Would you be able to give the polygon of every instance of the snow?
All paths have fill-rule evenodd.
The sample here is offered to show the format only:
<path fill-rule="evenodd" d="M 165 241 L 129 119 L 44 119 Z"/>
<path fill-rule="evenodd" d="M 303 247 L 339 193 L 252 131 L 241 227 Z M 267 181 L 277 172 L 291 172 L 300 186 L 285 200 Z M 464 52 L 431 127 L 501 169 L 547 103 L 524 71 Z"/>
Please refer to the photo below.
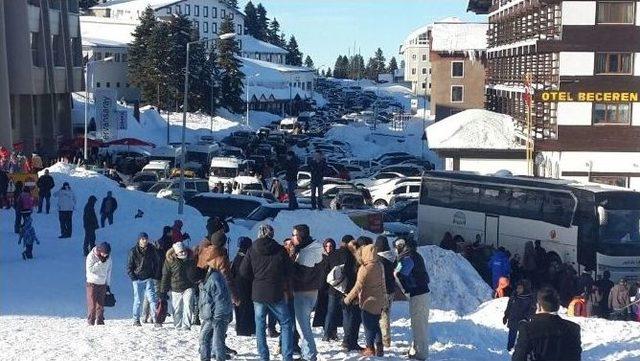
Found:
<path fill-rule="evenodd" d="M 127 44 L 133 42 L 133 33 L 138 23 L 117 19 L 104 17 L 84 16 L 80 16 L 81 33 L 84 46 L 85 38 L 101 43 L 108 42 L 112 42 L 120 44 Z M 104 30 L 108 27 L 108 31 Z"/>
<path fill-rule="evenodd" d="M 484 23 L 463 23 L 459 18 L 447 18 L 432 24 L 432 39 L 431 50 L 438 52 L 471 52 L 479 50 L 483 50 L 487 48 L 487 36 L 488 24 Z"/>
<path fill-rule="evenodd" d="M 250 35 L 242 35 L 236 37 L 236 40 L 239 40 L 241 43 L 242 52 L 247 53 L 271 53 L 286 54 L 289 52 L 284 49 L 277 46 L 260 40 Z"/>
<path fill-rule="evenodd" d="M 509 116 L 481 109 L 468 109 L 448 117 L 427 127 L 426 132 L 429 145 L 431 149 L 524 149 L 517 139 L 519 136 L 515 128 L 513 119 Z"/>
<path fill-rule="evenodd" d="M 120 188 L 112 181 L 95 173 L 60 163 L 49 168 L 56 183 L 69 182 L 78 199 L 78 209 L 74 215 L 75 234 L 71 239 L 57 240 L 58 224 L 56 215 L 34 214 L 34 222 L 41 244 L 34 247 L 34 259 L 27 262 L 20 259 L 20 249 L 12 232 L 13 210 L 0 210 L 0 237 L 3 241 L 0 262 L 0 350 L 3 360 L 39 359 L 72 361 L 90 359 L 111 360 L 197 359 L 199 327 L 195 326 L 189 331 L 176 331 L 170 326 L 170 318 L 162 329 L 156 329 L 147 324 L 138 329 L 131 326 L 132 291 L 125 269 L 127 250 L 133 246 L 139 231 L 148 232 L 153 240 L 159 238 L 162 226 L 171 224 L 176 217 L 176 203 Z M 431 277 L 430 309 L 430 360 L 510 360 L 510 355 L 505 350 L 507 330 L 501 322 L 507 299 L 489 300 L 490 291 L 470 265 L 460 255 L 431 246 L 420 248 Z M 102 327 L 87 327 L 85 319 L 84 262 L 81 251 L 82 237 L 80 210 L 91 193 L 101 197 L 110 189 L 120 203 L 113 225 L 97 231 L 98 241 L 108 240 L 112 244 L 113 270 L 112 289 L 117 298 L 116 307 L 106 309 L 106 325 Z M 582 327 L 583 360 L 633 360 L 640 358 L 640 329 L 635 322 L 616 322 L 599 319 L 569 318 Z M 344 215 L 333 211 L 284 210 L 272 221 L 278 241 L 289 236 L 292 226 L 299 223 L 309 223 L 312 236 L 319 240 L 328 237 L 338 239 L 347 232 L 357 236 L 370 234 L 361 230 Z M 394 302 L 392 309 L 392 347 L 385 350 L 387 360 L 401 360 L 410 343 L 410 324 L 407 302 Z M 258 359 L 254 337 L 237 337 L 232 324 L 227 335 L 227 345 L 239 351 L 238 360 L 253 360 Z M 340 351 L 336 344 L 321 341 L 321 329 L 315 328 L 315 335 L 321 360 L 360 360 L 360 355 Z M 185 207 L 184 228 L 193 237 L 192 246 L 205 235 L 205 221 L 193 208 Z M 232 224 L 230 238 L 235 241 L 237 235 L 247 234 L 255 238 L 256 229 L 246 230 Z M 139 207 L 146 211 L 143 218 L 134 220 L 133 215 Z M 271 350 L 275 349 L 277 339 L 267 339 Z"/>

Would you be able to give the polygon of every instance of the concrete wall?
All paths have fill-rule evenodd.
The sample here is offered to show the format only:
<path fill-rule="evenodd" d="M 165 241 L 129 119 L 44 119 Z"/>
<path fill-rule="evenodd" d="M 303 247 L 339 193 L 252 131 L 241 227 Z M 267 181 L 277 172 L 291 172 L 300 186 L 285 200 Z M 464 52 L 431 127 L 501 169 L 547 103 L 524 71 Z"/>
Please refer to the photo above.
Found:
<path fill-rule="evenodd" d="M 9 86 L 9 76 L 6 41 L 6 29 L 4 19 L 4 6 L 5 0 L 0 0 L 0 130 L 0 145 L 7 147 L 13 143 L 12 136 L 10 99 Z"/>

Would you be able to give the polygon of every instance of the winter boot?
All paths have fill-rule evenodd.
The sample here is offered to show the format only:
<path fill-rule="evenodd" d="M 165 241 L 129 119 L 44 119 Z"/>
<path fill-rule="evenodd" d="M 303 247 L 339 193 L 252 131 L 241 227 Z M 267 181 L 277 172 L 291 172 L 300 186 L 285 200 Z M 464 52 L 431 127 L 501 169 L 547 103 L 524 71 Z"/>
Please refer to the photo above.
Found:
<path fill-rule="evenodd" d="M 140 320 L 139 319 L 135 319 L 133 323 L 133 327 L 134 326 L 138 327 L 141 326 Z"/>
<path fill-rule="evenodd" d="M 381 342 L 375 344 L 375 356 L 378 357 L 384 357 L 384 344 Z"/>
<path fill-rule="evenodd" d="M 225 346 L 225 352 L 228 354 L 232 355 L 236 355 L 239 353 L 235 350 L 230 348 L 231 347 Z"/>
<path fill-rule="evenodd" d="M 360 352 L 360 355 L 366 357 L 372 357 L 376 355 L 376 351 L 375 351 L 374 347 L 370 347 L 368 345 L 365 349 Z"/>

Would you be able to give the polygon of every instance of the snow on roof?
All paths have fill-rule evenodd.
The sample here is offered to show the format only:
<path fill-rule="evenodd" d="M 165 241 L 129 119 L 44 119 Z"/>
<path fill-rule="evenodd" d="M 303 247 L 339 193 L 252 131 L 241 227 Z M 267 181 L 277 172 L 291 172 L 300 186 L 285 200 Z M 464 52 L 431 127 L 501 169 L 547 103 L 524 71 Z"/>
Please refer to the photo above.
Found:
<path fill-rule="evenodd" d="M 487 48 L 487 36 L 488 24 L 484 23 L 466 23 L 455 17 L 451 17 L 440 20 L 432 25 L 432 39 L 431 50 L 447 52 L 483 50 Z"/>
<path fill-rule="evenodd" d="M 517 139 L 523 137 L 516 131 L 513 120 L 510 116 L 481 109 L 469 109 L 453 115 L 431 125 L 426 128 L 428 142 L 430 149 L 482 149 L 505 150 L 515 150 L 524 149 Z"/>
<path fill-rule="evenodd" d="M 127 43 L 120 42 L 115 40 L 98 38 L 87 37 L 83 36 L 82 39 L 82 45 L 92 47 L 120 47 L 124 48 L 129 47 Z"/>
<path fill-rule="evenodd" d="M 260 68 L 258 71 L 262 78 L 263 73 L 259 72 L 263 69 L 272 70 L 282 73 L 291 72 L 314 72 L 314 70 L 306 67 L 297 66 L 281 64 L 269 62 L 261 60 L 254 59 L 242 57 L 238 57 L 243 63 L 243 67 L 254 68 Z M 251 72 L 247 73 L 244 74 L 251 74 Z"/>
<path fill-rule="evenodd" d="M 242 52 L 257 53 L 272 53 L 287 54 L 288 51 L 275 45 L 262 41 L 250 35 L 242 35 L 235 38 L 241 42 Z"/>
<path fill-rule="evenodd" d="M 431 25 L 426 25 L 418 28 L 413 31 L 406 37 L 404 41 L 404 45 L 409 45 L 410 41 L 416 38 L 420 35 L 424 33 L 427 33 L 430 29 L 432 25 L 430 24 Z"/>
<path fill-rule="evenodd" d="M 85 38 L 94 40 L 98 43 L 105 43 L 107 42 L 123 44 L 130 44 L 133 40 L 133 33 L 138 23 L 110 18 L 102 17 L 84 16 L 80 16 L 81 30 L 81 34 L 84 42 Z"/>
<path fill-rule="evenodd" d="M 89 9 L 95 10 L 104 9 L 143 9 L 147 7 L 147 6 L 151 6 L 154 10 L 165 6 L 186 1 L 184 0 L 113 0 L 105 3 L 94 6 Z"/>

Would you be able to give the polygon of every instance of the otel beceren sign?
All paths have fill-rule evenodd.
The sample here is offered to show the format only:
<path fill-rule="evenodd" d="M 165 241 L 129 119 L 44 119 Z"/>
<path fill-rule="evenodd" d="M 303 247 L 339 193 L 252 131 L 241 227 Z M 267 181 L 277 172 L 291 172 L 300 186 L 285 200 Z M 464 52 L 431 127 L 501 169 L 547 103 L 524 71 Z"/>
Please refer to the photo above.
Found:
<path fill-rule="evenodd" d="M 575 92 L 553 91 L 543 91 L 538 93 L 538 100 L 544 102 L 620 102 L 638 102 L 638 92 Z"/>

